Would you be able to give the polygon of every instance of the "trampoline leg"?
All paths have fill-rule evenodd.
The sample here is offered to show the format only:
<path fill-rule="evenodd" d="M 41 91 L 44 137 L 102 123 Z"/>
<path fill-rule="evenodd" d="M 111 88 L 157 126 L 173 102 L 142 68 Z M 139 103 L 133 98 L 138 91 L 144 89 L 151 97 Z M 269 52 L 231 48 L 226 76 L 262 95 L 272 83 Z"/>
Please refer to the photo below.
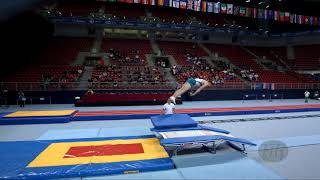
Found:
<path fill-rule="evenodd" d="M 238 151 L 243 152 L 241 153 L 247 154 L 245 151 L 246 149 L 244 144 L 240 144 L 242 145 L 242 148 L 232 143 L 228 142 L 227 142 L 229 146 Z"/>
<path fill-rule="evenodd" d="M 208 147 L 210 146 L 204 144 L 202 145 L 207 151 L 211 153 L 216 154 L 216 147 L 214 142 L 212 145 L 212 147 Z"/>

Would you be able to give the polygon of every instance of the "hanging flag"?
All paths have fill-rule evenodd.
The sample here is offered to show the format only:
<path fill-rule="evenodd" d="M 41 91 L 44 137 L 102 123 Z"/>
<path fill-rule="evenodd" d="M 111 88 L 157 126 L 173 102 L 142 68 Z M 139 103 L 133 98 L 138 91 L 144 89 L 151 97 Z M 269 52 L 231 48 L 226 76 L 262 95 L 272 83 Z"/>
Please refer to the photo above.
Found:
<path fill-rule="evenodd" d="M 213 12 L 213 2 L 207 2 L 207 12 Z"/>
<path fill-rule="evenodd" d="M 206 1 L 202 1 L 201 10 L 203 12 L 207 12 L 207 2 Z"/>
<path fill-rule="evenodd" d="M 263 17 L 264 19 L 264 10 L 262 9 L 258 9 L 258 18 L 262 19 Z"/>
<path fill-rule="evenodd" d="M 310 22 L 310 17 L 308 16 L 304 16 L 304 24 L 309 24 Z"/>
<path fill-rule="evenodd" d="M 235 15 L 239 15 L 240 10 L 240 6 L 234 6 L 233 9 L 233 14 Z"/>
<path fill-rule="evenodd" d="M 289 19 L 290 23 L 295 23 L 295 14 L 290 14 Z"/>
<path fill-rule="evenodd" d="M 218 3 L 214 3 L 214 13 L 220 13 L 220 2 L 216 2 Z"/>
<path fill-rule="evenodd" d="M 298 24 L 304 24 L 304 16 L 302 15 L 298 15 Z"/>
<path fill-rule="evenodd" d="M 258 12 L 257 8 L 253 8 L 253 16 L 254 18 L 258 18 Z"/>
<path fill-rule="evenodd" d="M 314 21 L 313 16 L 310 16 L 309 21 L 311 22 L 308 24 L 313 25 L 314 23 Z"/>
<path fill-rule="evenodd" d="M 158 0 L 158 5 L 160 6 L 164 6 L 164 0 Z"/>
<path fill-rule="evenodd" d="M 193 0 L 188 0 L 187 3 L 187 9 L 192 10 L 193 10 Z"/>
<path fill-rule="evenodd" d="M 268 13 L 268 19 L 273 20 L 274 20 L 274 11 L 273 10 L 269 10 Z"/>
<path fill-rule="evenodd" d="M 268 18 L 268 10 L 266 9 L 264 9 L 264 13 L 263 16 L 264 14 L 264 19 L 267 20 Z"/>
<path fill-rule="evenodd" d="M 290 17 L 290 13 L 289 12 L 285 12 L 284 19 L 285 21 L 289 21 Z"/>
<path fill-rule="evenodd" d="M 246 8 L 246 17 L 252 17 L 252 8 Z"/>
<path fill-rule="evenodd" d="M 240 7 L 239 15 L 241 16 L 245 16 L 246 12 L 246 8 L 244 7 Z"/>
<path fill-rule="evenodd" d="M 227 12 L 227 5 L 225 3 L 221 3 L 221 8 L 220 12 L 223 14 L 226 14 Z"/>
<path fill-rule="evenodd" d="M 278 11 L 274 11 L 274 20 L 276 21 L 280 21 L 280 12 Z"/>
<path fill-rule="evenodd" d="M 227 4 L 227 14 L 233 14 L 233 4 Z"/>
<path fill-rule="evenodd" d="M 151 5 L 156 5 L 156 0 L 151 0 L 150 4 L 151 2 Z"/>
<path fill-rule="evenodd" d="M 132 2 L 137 3 L 141 3 L 140 0 L 135 0 Z"/>
<path fill-rule="evenodd" d="M 314 25 L 318 25 L 318 17 L 316 16 L 315 15 L 313 19 L 314 21 Z"/>
<path fill-rule="evenodd" d="M 282 22 L 285 21 L 285 13 L 284 12 L 280 12 L 279 14 L 280 18 L 280 22 L 281 20 Z"/>
<path fill-rule="evenodd" d="M 180 1 L 180 8 L 183 9 L 187 9 L 187 2 L 185 1 Z"/>
<path fill-rule="evenodd" d="M 172 7 L 175 8 L 179 8 L 180 7 L 179 2 L 179 0 L 173 0 L 173 2 Z"/>
<path fill-rule="evenodd" d="M 170 4 L 171 0 L 164 0 L 164 6 L 172 6 Z"/>
<path fill-rule="evenodd" d="M 173 7 L 173 0 L 170 0 L 169 3 L 169 7 Z"/>
<path fill-rule="evenodd" d="M 174 0 L 173 3 L 173 7 L 175 8 L 179 8 L 180 7 L 179 0 Z"/>
<path fill-rule="evenodd" d="M 194 0 L 194 10 L 196 11 L 200 11 L 201 9 L 201 0 Z"/>

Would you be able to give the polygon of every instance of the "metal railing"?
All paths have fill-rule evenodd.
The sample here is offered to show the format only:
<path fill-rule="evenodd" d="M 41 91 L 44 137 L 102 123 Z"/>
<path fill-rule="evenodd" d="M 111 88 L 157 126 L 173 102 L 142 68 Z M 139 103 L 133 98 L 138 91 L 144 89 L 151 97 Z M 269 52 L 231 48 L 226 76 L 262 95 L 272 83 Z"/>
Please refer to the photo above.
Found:
<path fill-rule="evenodd" d="M 34 82 L 1 82 L 1 87 L 6 87 L 8 90 L 13 91 L 23 90 L 24 91 L 52 91 L 75 90 L 85 90 L 90 87 L 96 90 L 175 90 L 178 85 L 176 82 L 123 82 L 119 83 L 107 82 L 91 82 L 93 83 L 85 82 L 70 82 L 64 83 L 52 82 L 48 83 Z M 208 89 L 226 89 L 233 90 L 239 89 L 243 90 L 248 89 L 284 89 L 320 89 L 320 83 L 250 83 L 236 82 L 232 83 L 228 82 L 226 83 L 214 85 Z"/>

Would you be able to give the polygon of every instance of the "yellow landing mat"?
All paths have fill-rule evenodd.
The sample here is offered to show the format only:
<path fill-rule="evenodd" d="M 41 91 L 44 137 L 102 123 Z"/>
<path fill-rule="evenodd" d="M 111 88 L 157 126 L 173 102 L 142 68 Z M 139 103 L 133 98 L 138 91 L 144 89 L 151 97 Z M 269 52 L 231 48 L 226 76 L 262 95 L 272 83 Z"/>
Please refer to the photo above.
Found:
<path fill-rule="evenodd" d="M 49 116 L 53 116 L 51 117 L 58 116 L 65 116 L 73 114 L 76 111 L 74 110 L 58 110 L 54 111 L 19 111 L 9 114 L 3 117 L 34 117 Z"/>
<path fill-rule="evenodd" d="M 155 138 L 149 138 L 145 139 L 139 139 L 117 140 L 111 140 L 79 142 L 74 142 L 52 143 L 42 152 L 30 163 L 29 163 L 28 167 L 36 167 L 55 166 L 72 165 L 94 163 L 107 163 L 129 161 L 134 161 L 155 159 L 162 158 L 167 158 L 168 155 L 164 148 L 159 144 L 159 139 Z M 103 155 L 99 156 L 95 155 L 89 155 L 85 157 L 85 153 L 91 153 L 96 150 L 93 147 L 101 145 L 129 145 L 131 144 L 139 144 L 142 146 L 143 152 L 131 154 L 107 155 Z M 67 153 L 69 152 L 71 148 L 85 148 L 85 152 L 81 152 L 84 157 L 65 158 Z"/>

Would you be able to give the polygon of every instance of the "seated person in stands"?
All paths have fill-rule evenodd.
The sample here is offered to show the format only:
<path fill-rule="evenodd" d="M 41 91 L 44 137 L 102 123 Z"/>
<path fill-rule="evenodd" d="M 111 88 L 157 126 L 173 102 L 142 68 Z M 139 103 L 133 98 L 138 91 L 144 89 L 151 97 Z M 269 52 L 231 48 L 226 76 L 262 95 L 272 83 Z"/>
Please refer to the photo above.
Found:
<path fill-rule="evenodd" d="M 94 93 L 94 92 L 91 88 L 89 89 L 88 90 L 85 94 L 86 95 L 93 95 Z"/>
<path fill-rule="evenodd" d="M 180 89 L 176 90 L 174 94 L 169 98 L 174 104 L 176 104 L 175 99 L 180 96 L 189 90 L 194 87 L 198 87 L 196 91 L 195 92 L 190 94 L 190 96 L 194 96 L 204 89 L 204 88 L 212 86 L 212 83 L 204 79 L 196 78 L 189 78 L 181 87 Z"/>
<path fill-rule="evenodd" d="M 315 91 L 314 94 L 313 98 L 317 100 L 319 100 L 320 96 L 319 98 L 319 91 Z"/>

